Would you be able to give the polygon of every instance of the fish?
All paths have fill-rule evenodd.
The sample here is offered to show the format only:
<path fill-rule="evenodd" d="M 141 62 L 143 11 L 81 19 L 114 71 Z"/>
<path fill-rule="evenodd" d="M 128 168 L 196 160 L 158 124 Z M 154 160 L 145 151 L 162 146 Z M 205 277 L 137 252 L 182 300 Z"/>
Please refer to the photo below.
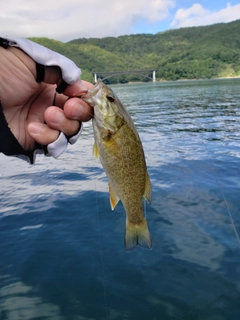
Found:
<path fill-rule="evenodd" d="M 93 152 L 96 158 L 99 158 L 105 172 L 108 178 L 110 204 L 113 211 L 120 199 L 126 212 L 126 226 L 124 239 L 124 243 L 126 251 L 131 251 L 138 245 L 152 250 L 152 238 L 148 228 L 147 222 L 144 216 L 142 198 L 144 197 L 149 204 L 151 203 L 152 189 L 151 183 L 147 169 L 143 147 L 137 130 L 131 117 L 113 90 L 98 79 L 95 86 L 81 95 L 81 99 L 93 106 L 94 114 L 92 121 L 94 136 L 94 141 Z"/>

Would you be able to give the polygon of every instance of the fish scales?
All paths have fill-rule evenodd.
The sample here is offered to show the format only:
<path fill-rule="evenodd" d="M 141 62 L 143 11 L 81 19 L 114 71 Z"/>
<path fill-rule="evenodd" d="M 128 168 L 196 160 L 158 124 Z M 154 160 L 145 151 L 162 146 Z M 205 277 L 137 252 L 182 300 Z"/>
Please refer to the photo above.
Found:
<path fill-rule="evenodd" d="M 141 212 L 142 204 L 142 198 L 145 187 L 145 164 L 144 157 L 142 153 L 141 142 L 136 140 L 132 130 L 125 124 L 117 131 L 117 132 L 110 137 L 108 141 L 103 143 L 104 152 L 99 151 L 101 163 L 102 163 L 104 168 L 108 173 L 109 181 L 116 193 L 122 201 L 124 206 L 128 209 L 129 220 L 136 223 L 140 223 L 143 219 L 138 213 Z M 116 147 L 112 148 L 106 144 L 116 144 Z"/>
<path fill-rule="evenodd" d="M 91 105 L 94 109 L 93 127 L 95 140 L 94 149 L 94 153 L 100 160 L 109 180 L 109 190 L 111 207 L 114 209 L 120 199 L 122 201 L 126 214 L 125 246 L 127 251 L 133 250 L 137 244 L 150 249 L 152 248 L 152 241 L 143 212 L 142 205 L 142 196 L 150 203 L 151 199 L 151 184 L 147 170 L 146 163 L 141 141 L 134 124 L 130 116 L 125 108 L 117 97 L 110 88 L 98 80 L 96 86 L 80 97 L 85 101 Z"/>

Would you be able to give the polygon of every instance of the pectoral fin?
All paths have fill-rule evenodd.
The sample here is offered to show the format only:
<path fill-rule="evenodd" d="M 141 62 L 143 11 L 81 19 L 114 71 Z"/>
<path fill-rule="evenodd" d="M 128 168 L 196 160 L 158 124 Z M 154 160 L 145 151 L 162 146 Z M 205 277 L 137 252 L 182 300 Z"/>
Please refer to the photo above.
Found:
<path fill-rule="evenodd" d="M 117 204 L 120 199 L 119 198 L 113 189 L 110 183 L 108 184 L 109 186 L 109 195 L 110 199 L 111 209 L 114 210 L 114 208 L 115 208 Z"/>
<path fill-rule="evenodd" d="M 147 171 L 146 170 L 145 186 L 144 194 L 143 196 L 150 205 L 151 202 L 152 192 L 152 188 L 150 179 Z"/>
<path fill-rule="evenodd" d="M 99 152 L 98 147 L 96 143 L 97 142 L 94 142 L 93 149 L 93 153 L 96 159 L 100 158 L 99 157 Z"/>

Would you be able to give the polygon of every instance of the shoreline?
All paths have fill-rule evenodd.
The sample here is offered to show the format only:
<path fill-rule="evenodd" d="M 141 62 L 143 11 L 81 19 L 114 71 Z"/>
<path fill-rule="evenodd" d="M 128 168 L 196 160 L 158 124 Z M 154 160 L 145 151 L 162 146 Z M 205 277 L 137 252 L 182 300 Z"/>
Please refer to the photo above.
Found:
<path fill-rule="evenodd" d="M 208 78 L 200 78 L 186 79 L 168 80 L 158 80 L 155 82 L 148 81 L 150 82 L 138 81 L 134 82 L 132 81 L 124 83 L 113 83 L 116 84 L 126 85 L 129 84 L 136 84 L 153 83 L 157 83 L 174 82 L 178 82 L 183 81 L 181 82 L 188 81 L 196 81 L 213 80 L 236 79 L 240 79 L 240 76 L 229 76 L 227 77 Z"/>

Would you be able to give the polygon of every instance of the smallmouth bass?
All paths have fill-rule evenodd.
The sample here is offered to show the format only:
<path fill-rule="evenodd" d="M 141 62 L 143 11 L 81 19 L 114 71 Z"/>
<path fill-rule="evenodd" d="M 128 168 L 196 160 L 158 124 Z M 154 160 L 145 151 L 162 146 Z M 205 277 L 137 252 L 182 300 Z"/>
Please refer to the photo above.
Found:
<path fill-rule="evenodd" d="M 94 116 L 92 121 L 95 141 L 94 146 L 94 155 L 99 158 L 107 176 L 109 181 L 109 191 L 111 208 L 114 209 L 120 199 L 122 201 L 126 214 L 126 226 L 124 243 L 127 251 L 132 251 L 138 244 L 148 249 L 152 249 L 152 239 L 143 213 L 142 202 L 142 196 L 150 203 L 152 190 L 149 176 L 147 170 L 146 163 L 141 141 L 136 128 L 130 116 L 127 111 L 113 91 L 99 79 L 96 85 L 86 93 L 83 93 L 80 97 L 94 108 Z"/>

